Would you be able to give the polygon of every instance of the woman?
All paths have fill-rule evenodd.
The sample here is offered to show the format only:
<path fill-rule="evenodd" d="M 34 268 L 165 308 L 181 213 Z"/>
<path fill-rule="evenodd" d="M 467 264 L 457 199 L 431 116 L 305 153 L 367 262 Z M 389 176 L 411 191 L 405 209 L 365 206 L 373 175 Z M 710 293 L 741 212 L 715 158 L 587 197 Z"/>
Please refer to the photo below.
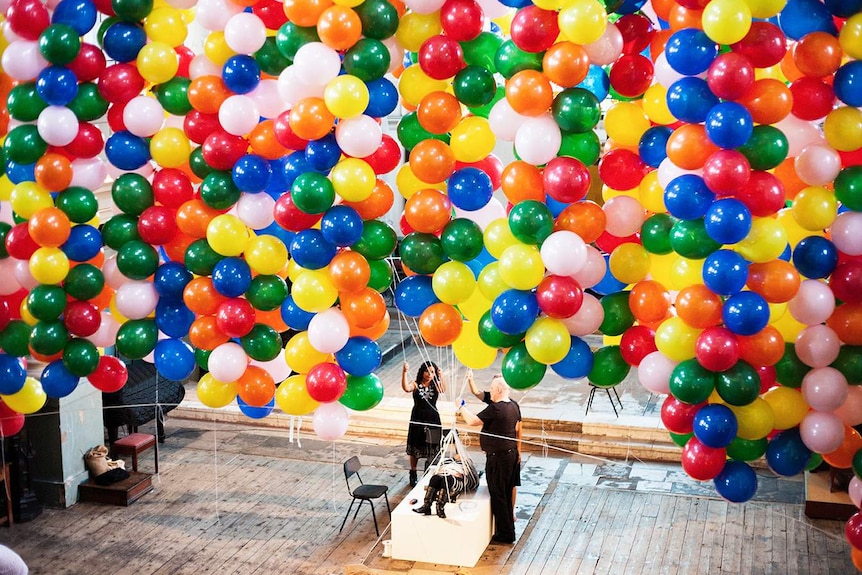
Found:
<path fill-rule="evenodd" d="M 475 491 L 479 483 L 479 477 L 469 457 L 462 461 L 456 454 L 456 458 L 448 458 L 439 465 L 429 481 L 423 505 L 418 508 L 414 508 L 413 511 L 426 516 L 431 514 L 431 506 L 435 501 L 437 515 L 441 518 L 446 518 L 444 509 L 447 502 L 454 502 L 460 493 Z"/>
<path fill-rule="evenodd" d="M 408 381 L 409 364 L 405 361 L 403 365 L 402 376 L 402 389 L 407 393 L 412 393 L 414 404 L 411 414 L 407 440 L 406 452 L 409 457 L 410 468 L 409 481 L 411 488 L 417 484 L 417 463 L 419 459 L 424 458 L 430 461 L 438 452 L 442 433 L 441 421 L 436 405 L 439 395 L 446 392 L 445 384 L 442 379 L 442 373 L 438 366 L 430 361 L 424 362 L 420 367 L 414 381 Z"/>

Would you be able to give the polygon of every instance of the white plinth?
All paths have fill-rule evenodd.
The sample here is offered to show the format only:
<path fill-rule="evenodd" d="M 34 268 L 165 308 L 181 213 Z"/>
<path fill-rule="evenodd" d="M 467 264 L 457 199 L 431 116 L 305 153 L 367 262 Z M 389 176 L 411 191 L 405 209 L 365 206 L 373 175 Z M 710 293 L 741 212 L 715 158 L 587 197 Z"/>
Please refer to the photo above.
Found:
<path fill-rule="evenodd" d="M 446 520 L 436 516 L 436 503 L 432 507 L 432 516 L 426 516 L 415 513 L 412 509 L 421 505 L 424 500 L 426 485 L 431 476 L 426 476 L 402 501 L 392 513 L 391 531 L 392 535 L 392 558 L 397 559 L 469 567 L 474 567 L 490 542 L 493 526 L 489 493 L 483 476 L 476 492 L 460 494 L 456 502 L 445 504 Z M 413 498 L 418 501 L 411 505 Z"/>

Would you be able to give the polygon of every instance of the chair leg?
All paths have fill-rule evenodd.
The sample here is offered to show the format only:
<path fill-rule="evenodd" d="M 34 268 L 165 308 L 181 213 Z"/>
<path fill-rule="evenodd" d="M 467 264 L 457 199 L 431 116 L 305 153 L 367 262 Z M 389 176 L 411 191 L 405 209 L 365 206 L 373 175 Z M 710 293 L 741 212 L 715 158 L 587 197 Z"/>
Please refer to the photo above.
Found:
<path fill-rule="evenodd" d="M 385 493 L 384 492 L 384 496 L 386 503 L 388 512 L 390 516 L 390 520 L 391 518 L 391 510 L 390 505 L 388 499 L 388 495 Z"/>
<path fill-rule="evenodd" d="M 354 521 L 358 515 L 358 513 L 361 508 L 361 506 L 363 502 L 361 499 L 354 514 L 354 519 L 353 517 Z"/>
<path fill-rule="evenodd" d="M 379 538 L 380 533 L 379 532 L 378 524 L 376 518 L 376 514 L 374 506 L 372 501 L 369 499 L 368 501 L 371 507 L 372 511 L 372 516 L 374 521 L 375 529 L 377 535 Z"/>
<path fill-rule="evenodd" d="M 357 500 L 354 498 L 351 502 L 343 521 L 340 529 L 339 532 L 343 531 L 343 529 L 346 523 L 346 521 L 349 516 L 350 510 L 352 509 L 353 503 Z"/>

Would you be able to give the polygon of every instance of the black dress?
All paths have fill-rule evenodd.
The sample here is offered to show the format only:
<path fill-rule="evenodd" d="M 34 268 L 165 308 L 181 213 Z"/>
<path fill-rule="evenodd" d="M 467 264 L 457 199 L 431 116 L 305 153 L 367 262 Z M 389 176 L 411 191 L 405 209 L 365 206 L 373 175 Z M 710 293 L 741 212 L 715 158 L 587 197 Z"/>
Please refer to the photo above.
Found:
<path fill-rule="evenodd" d="M 414 404 L 411 415 L 407 439 L 406 454 L 418 458 L 433 458 L 439 450 L 442 435 L 441 420 L 436 405 L 439 393 L 433 382 L 427 387 L 417 384 L 417 388 L 412 393 Z"/>

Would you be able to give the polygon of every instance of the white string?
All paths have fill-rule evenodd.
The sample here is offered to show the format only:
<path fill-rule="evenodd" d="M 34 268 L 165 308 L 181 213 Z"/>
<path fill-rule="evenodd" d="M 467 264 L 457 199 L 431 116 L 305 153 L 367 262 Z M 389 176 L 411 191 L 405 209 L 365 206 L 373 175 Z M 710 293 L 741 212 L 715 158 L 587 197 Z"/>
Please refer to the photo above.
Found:
<path fill-rule="evenodd" d="M 220 515 L 219 508 L 220 510 L 219 483 L 218 453 L 216 410 L 212 410 L 213 432 L 213 454 L 214 458 L 213 467 L 214 465 L 215 493 L 215 505 L 216 523 L 220 525 Z"/>

